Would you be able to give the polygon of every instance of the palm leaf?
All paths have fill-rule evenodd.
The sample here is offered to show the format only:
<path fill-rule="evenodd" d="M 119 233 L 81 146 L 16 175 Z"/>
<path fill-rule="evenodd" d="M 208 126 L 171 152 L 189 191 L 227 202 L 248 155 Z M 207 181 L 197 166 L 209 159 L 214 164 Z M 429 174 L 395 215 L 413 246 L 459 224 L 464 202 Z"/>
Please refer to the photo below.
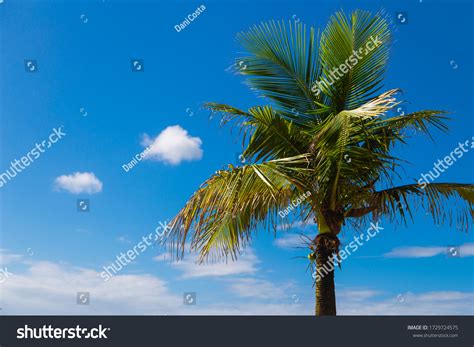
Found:
<path fill-rule="evenodd" d="M 303 125 L 308 121 L 314 121 L 317 117 L 309 113 L 317 109 L 315 102 L 320 100 L 311 90 L 311 85 L 319 77 L 319 70 L 317 62 L 317 40 L 313 27 L 307 34 L 306 26 L 301 23 L 288 23 L 271 21 L 254 27 L 246 33 L 241 33 L 236 37 L 240 44 L 248 51 L 250 55 L 236 59 L 236 67 L 245 66 L 245 70 L 239 70 L 241 74 L 248 77 L 247 82 L 251 88 L 258 91 L 264 96 L 272 100 L 285 116 Z"/>
<path fill-rule="evenodd" d="M 350 19 L 342 10 L 331 17 L 329 23 L 321 36 L 319 57 L 322 68 L 322 73 L 318 82 L 335 82 L 331 84 L 319 83 L 320 89 L 330 100 L 335 114 L 345 109 L 349 110 L 357 108 L 368 102 L 381 87 L 381 84 L 388 60 L 389 48 L 391 41 L 391 36 L 388 24 L 380 13 L 374 16 L 368 12 L 357 10 L 351 14 Z M 338 73 L 336 69 L 342 68 L 343 64 L 351 68 L 345 73 Z"/>
<path fill-rule="evenodd" d="M 195 251 L 200 250 L 200 260 L 231 256 L 234 260 L 239 250 L 246 245 L 251 234 L 256 228 L 259 223 L 264 222 L 264 226 L 277 225 L 281 220 L 276 213 L 287 207 L 293 197 L 301 194 L 306 189 L 297 178 L 299 172 L 303 171 L 307 161 L 305 155 L 258 164 L 245 165 L 240 167 L 230 166 L 228 170 L 219 171 L 206 181 L 201 187 L 189 200 L 184 207 L 170 223 L 171 229 L 169 238 L 171 247 L 178 257 L 182 256 L 186 243 L 190 241 L 191 250 Z M 188 240 L 189 233 L 192 229 L 192 234 Z"/>
<path fill-rule="evenodd" d="M 433 183 L 427 185 L 423 188 L 421 184 L 412 184 L 390 188 L 373 193 L 363 194 L 359 195 L 359 201 L 355 205 L 365 204 L 366 206 L 362 208 L 355 208 L 351 209 L 346 212 L 346 217 L 361 217 L 366 214 L 372 212 L 379 214 L 385 214 L 393 221 L 401 221 L 406 224 L 408 218 L 413 219 L 413 212 L 421 208 L 431 215 L 436 224 L 442 224 L 449 223 L 451 226 L 455 224 L 458 229 L 468 230 L 469 224 L 473 217 L 474 191 L 474 185 L 470 184 L 446 183 Z"/>

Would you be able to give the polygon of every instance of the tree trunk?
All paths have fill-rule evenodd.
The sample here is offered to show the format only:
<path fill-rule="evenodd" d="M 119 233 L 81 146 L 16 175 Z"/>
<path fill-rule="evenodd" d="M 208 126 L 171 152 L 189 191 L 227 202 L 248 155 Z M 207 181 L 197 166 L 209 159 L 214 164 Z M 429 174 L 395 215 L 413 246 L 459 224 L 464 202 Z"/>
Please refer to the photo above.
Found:
<path fill-rule="evenodd" d="M 332 255 L 334 254 L 334 240 L 330 237 L 318 237 L 317 243 L 316 262 L 317 269 L 316 282 L 316 316 L 329 315 L 336 315 L 336 304 L 334 278 L 334 260 Z M 338 243 L 337 237 L 335 237 L 336 241 Z M 323 234 L 318 236 L 323 236 Z"/>

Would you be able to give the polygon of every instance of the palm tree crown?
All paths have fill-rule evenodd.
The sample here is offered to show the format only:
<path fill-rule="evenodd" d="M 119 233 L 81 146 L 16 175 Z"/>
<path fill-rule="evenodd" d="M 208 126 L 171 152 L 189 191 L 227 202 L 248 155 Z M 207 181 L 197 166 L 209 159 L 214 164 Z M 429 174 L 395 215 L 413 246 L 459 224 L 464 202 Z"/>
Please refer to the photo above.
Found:
<path fill-rule="evenodd" d="M 171 223 L 171 247 L 181 257 L 186 244 L 200 253 L 200 259 L 236 258 L 240 250 L 247 245 L 258 225 L 273 226 L 283 221 L 278 213 L 303 194 L 308 197 L 297 207 L 303 220 L 313 220 L 317 223 L 319 235 L 310 246 L 312 252 L 328 255 L 337 253 L 337 235 L 348 222 L 357 229 L 370 218 L 388 217 L 392 221 L 408 222 L 417 206 L 426 209 L 437 223 L 454 222 L 466 230 L 471 219 L 474 190 L 471 184 L 435 183 L 423 186 L 415 182 L 394 187 L 393 180 L 399 178 L 398 169 L 402 161 L 390 154 L 397 143 L 404 143 L 409 129 L 414 129 L 417 134 L 430 134 L 430 127 L 446 131 L 444 111 L 427 110 L 401 115 L 391 112 L 398 104 L 398 89 L 383 91 L 382 79 L 387 65 L 391 38 L 389 25 L 382 15 L 356 11 L 349 16 L 340 11 L 331 17 L 325 30 L 319 35 L 301 23 L 270 22 L 261 24 L 238 36 L 238 40 L 249 54 L 236 60 L 235 71 L 247 77 L 246 83 L 269 103 L 265 106 L 255 106 L 246 111 L 220 103 L 207 103 L 206 107 L 222 116 L 222 124 L 231 123 L 243 129 L 245 165 L 228 167 L 215 173 L 197 190 Z M 334 307 L 325 314 L 336 314 Z M 319 289 L 323 300 L 325 288 Z M 324 244 L 317 244 L 325 238 Z"/>

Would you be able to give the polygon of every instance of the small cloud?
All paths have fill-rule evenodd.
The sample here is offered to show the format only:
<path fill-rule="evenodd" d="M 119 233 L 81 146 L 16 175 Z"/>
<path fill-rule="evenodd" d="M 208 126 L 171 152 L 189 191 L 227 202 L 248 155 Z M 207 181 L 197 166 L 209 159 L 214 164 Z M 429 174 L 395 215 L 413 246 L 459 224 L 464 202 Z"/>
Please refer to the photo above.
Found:
<path fill-rule="evenodd" d="M 165 261 L 171 262 L 173 259 L 170 253 L 168 252 L 166 252 L 154 257 L 153 256 L 153 260 L 157 261 L 158 262 L 167 262 Z"/>
<path fill-rule="evenodd" d="M 389 252 L 384 255 L 385 257 L 392 258 L 420 258 L 431 257 L 446 253 L 446 247 L 399 247 L 401 248 L 396 248 Z"/>
<path fill-rule="evenodd" d="M 422 247 L 414 246 L 412 247 L 404 247 L 396 248 L 389 252 L 383 255 L 388 258 L 425 258 L 432 257 L 440 255 L 446 255 L 448 247 L 447 246 L 443 247 L 436 246 L 432 247 Z M 465 257 L 474 256 L 474 243 L 465 243 L 459 247 L 459 257 Z"/>
<path fill-rule="evenodd" d="M 70 175 L 64 175 L 60 176 L 55 179 L 55 188 L 58 190 L 63 190 L 69 192 L 73 194 L 79 194 L 83 193 L 92 194 L 97 193 L 102 191 L 102 182 L 96 177 L 94 173 L 90 172 L 77 172 Z"/>
<path fill-rule="evenodd" d="M 313 227 L 317 224 L 313 221 L 305 221 L 307 222 L 301 221 L 291 221 L 289 222 L 278 224 L 276 229 L 286 231 L 292 229 L 299 229 L 303 230 L 309 227 Z"/>
<path fill-rule="evenodd" d="M 122 235 L 118 237 L 117 240 L 118 242 L 126 244 L 130 244 L 131 242 L 126 236 Z"/>
<path fill-rule="evenodd" d="M 165 129 L 157 136 L 155 138 L 151 138 L 146 134 L 143 136 L 142 145 L 150 149 L 145 158 L 145 159 L 161 161 L 173 165 L 177 165 L 184 161 L 190 161 L 202 159 L 203 154 L 203 150 L 201 149 L 202 141 L 199 137 L 191 137 L 185 129 L 178 125 L 169 126 Z"/>
<path fill-rule="evenodd" d="M 465 257 L 474 256 L 474 243 L 466 243 L 460 246 L 459 254 L 460 252 L 460 257 Z"/>
<path fill-rule="evenodd" d="M 291 234 L 287 234 L 274 240 L 273 244 L 279 248 L 286 249 L 294 249 L 298 247 L 303 247 L 308 243 L 308 239 L 306 237 L 312 239 L 316 236 L 314 235 L 313 235 Z"/>

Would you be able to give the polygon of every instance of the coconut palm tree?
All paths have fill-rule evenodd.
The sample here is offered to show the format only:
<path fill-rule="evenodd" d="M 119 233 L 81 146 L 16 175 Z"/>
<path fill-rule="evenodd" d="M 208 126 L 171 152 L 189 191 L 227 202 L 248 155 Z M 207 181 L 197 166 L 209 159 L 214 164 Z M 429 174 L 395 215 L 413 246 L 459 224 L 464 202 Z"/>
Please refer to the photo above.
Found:
<path fill-rule="evenodd" d="M 237 37 L 247 53 L 236 60 L 234 70 L 247 77 L 246 83 L 267 101 L 268 105 L 252 107 L 246 111 L 220 103 L 207 103 L 206 107 L 221 117 L 222 124 L 232 124 L 242 129 L 245 163 L 217 171 L 201 185 L 170 224 L 169 244 L 174 256 L 183 257 L 186 245 L 198 253 L 200 261 L 214 261 L 222 258 L 235 260 L 258 228 L 271 228 L 286 221 L 278 214 L 299 198 L 298 217 L 305 221 L 314 221 L 319 232 L 309 243 L 309 262 L 318 268 L 330 262 L 338 251 L 339 244 L 338 235 L 344 227 L 359 231 L 367 223 L 382 216 L 394 223 L 406 223 L 413 220 L 413 211 L 420 207 L 430 213 L 435 223 L 455 223 L 466 231 L 472 218 L 473 185 L 452 183 L 418 183 L 414 181 L 395 187 L 393 181 L 402 178 L 398 173 L 402 160 L 390 154 L 396 143 L 405 143 L 406 138 L 419 134 L 431 135 L 432 127 L 445 132 L 446 112 L 427 110 L 406 114 L 396 114 L 398 89 L 381 91 L 391 40 L 390 26 L 384 16 L 356 10 L 348 16 L 341 11 L 331 17 L 325 30 L 319 35 L 301 23 L 271 22 L 258 25 Z M 316 276 L 316 315 L 336 315 L 334 266 L 326 276 Z"/>

